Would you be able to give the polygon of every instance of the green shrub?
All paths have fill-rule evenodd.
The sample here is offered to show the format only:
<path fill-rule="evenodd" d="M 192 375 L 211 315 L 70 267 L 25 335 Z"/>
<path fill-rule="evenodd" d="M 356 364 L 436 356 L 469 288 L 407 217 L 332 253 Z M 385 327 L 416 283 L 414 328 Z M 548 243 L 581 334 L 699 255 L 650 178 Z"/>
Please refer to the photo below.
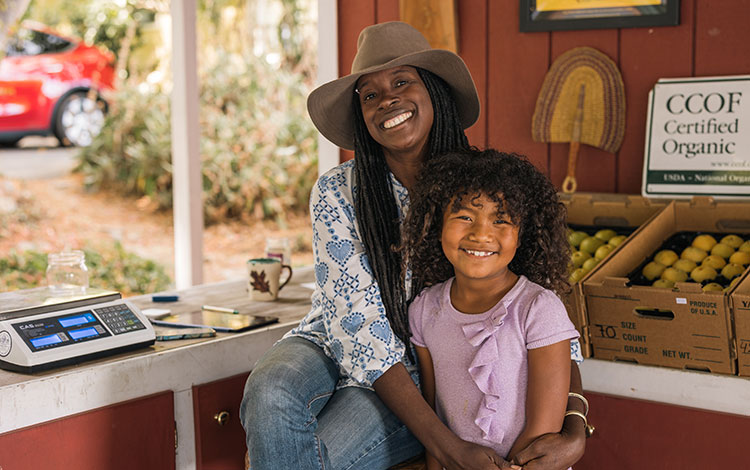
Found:
<path fill-rule="evenodd" d="M 317 173 L 317 134 L 306 113 L 305 105 L 308 88 L 300 75 L 284 69 L 277 69 L 259 59 L 245 59 L 238 55 L 218 52 L 211 66 L 201 74 L 200 113 L 202 174 L 205 218 L 208 223 L 241 218 L 279 218 L 288 211 L 305 212 L 309 194 Z M 169 100 L 164 94 L 152 92 L 144 93 L 132 88 L 123 90 L 117 96 L 114 111 L 107 119 L 104 130 L 89 147 L 80 152 L 78 170 L 84 173 L 86 187 L 94 190 L 105 188 L 138 197 L 147 196 L 164 209 L 170 208 L 172 187 L 170 117 Z"/>
<path fill-rule="evenodd" d="M 119 241 L 106 245 L 102 243 L 84 247 L 85 258 L 89 273 L 89 286 L 119 291 L 124 296 L 135 295 L 161 291 L 170 287 L 171 281 L 163 267 L 154 262 L 125 251 Z M 12 250 L 6 257 L 0 257 L 0 291 L 6 291 L 30 288 L 46 285 L 47 254 L 31 250 L 22 252 Z"/>

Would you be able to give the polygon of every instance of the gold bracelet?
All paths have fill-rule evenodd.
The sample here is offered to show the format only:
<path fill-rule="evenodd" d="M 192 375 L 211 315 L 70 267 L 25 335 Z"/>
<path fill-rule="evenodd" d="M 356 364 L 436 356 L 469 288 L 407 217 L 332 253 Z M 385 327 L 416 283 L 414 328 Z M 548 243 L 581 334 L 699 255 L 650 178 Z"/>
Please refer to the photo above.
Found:
<path fill-rule="evenodd" d="M 565 413 L 565 417 L 572 415 L 579 416 L 584 421 L 584 425 L 587 426 L 588 424 L 587 419 L 585 415 L 579 411 L 575 410 L 567 410 Z"/>
<path fill-rule="evenodd" d="M 589 405 L 588 401 L 583 395 L 573 392 L 569 392 L 568 396 L 571 397 L 577 398 L 583 402 L 584 406 L 584 415 L 587 416 L 589 411 Z"/>
<path fill-rule="evenodd" d="M 587 438 L 594 434 L 595 427 L 587 423 L 587 419 L 585 415 L 579 411 L 575 410 L 566 410 L 565 417 L 572 415 L 579 416 L 584 422 L 586 439 Z"/>

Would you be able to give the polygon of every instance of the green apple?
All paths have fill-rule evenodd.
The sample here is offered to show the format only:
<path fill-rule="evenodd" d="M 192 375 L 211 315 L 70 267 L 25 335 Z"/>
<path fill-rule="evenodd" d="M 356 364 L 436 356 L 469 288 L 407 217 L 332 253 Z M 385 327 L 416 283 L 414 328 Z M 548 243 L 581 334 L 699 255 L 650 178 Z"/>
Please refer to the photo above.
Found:
<path fill-rule="evenodd" d="M 584 261 L 582 267 L 585 271 L 587 273 L 590 271 L 598 264 L 599 260 L 595 258 L 592 257 Z"/>
<path fill-rule="evenodd" d="M 709 266 L 699 265 L 690 273 L 690 277 L 696 282 L 701 283 L 706 280 L 710 281 L 716 278 L 717 274 L 716 270 Z"/>
<path fill-rule="evenodd" d="M 733 279 L 740 275 L 745 270 L 744 266 L 737 264 L 730 263 L 725 266 L 721 271 L 722 276 L 727 279 Z"/>
<path fill-rule="evenodd" d="M 709 266 L 717 270 L 721 269 L 727 264 L 725 260 L 721 257 L 716 255 L 709 255 L 705 258 L 704 258 L 701 264 L 704 265 Z"/>
<path fill-rule="evenodd" d="M 720 284 L 716 283 L 711 283 L 704 285 L 702 289 L 704 292 L 713 291 L 721 291 L 724 289 L 723 288 Z"/>
<path fill-rule="evenodd" d="M 738 251 L 750 253 L 750 240 L 746 241 L 738 248 Z"/>
<path fill-rule="evenodd" d="M 613 246 L 608 244 L 604 244 L 598 248 L 597 249 L 594 255 L 594 257 L 598 260 L 602 260 L 614 250 Z"/>
<path fill-rule="evenodd" d="M 627 237 L 626 235 L 617 235 L 609 239 L 608 244 L 609 244 L 615 247 L 619 246 Z"/>
<path fill-rule="evenodd" d="M 574 284 L 578 282 L 586 275 L 586 271 L 583 270 L 583 268 L 578 268 L 574 270 L 573 270 L 569 276 L 569 282 L 570 284 Z"/>
<path fill-rule="evenodd" d="M 721 243 L 723 243 L 730 246 L 734 249 L 736 249 L 741 246 L 744 242 L 744 240 L 738 236 L 733 234 L 731 234 L 722 238 Z"/>
<path fill-rule="evenodd" d="M 711 249 L 717 242 L 713 236 L 706 234 L 696 236 L 692 242 L 692 246 L 700 249 L 707 252 L 711 250 Z"/>
<path fill-rule="evenodd" d="M 586 232 L 580 231 L 574 231 L 568 235 L 568 240 L 570 245 L 575 247 L 579 247 L 581 241 L 589 236 Z"/>
<path fill-rule="evenodd" d="M 642 273 L 647 280 L 652 281 L 661 276 L 666 267 L 660 263 L 653 261 L 645 265 L 642 271 Z"/>
<path fill-rule="evenodd" d="M 615 231 L 610 229 L 604 229 L 597 231 L 594 236 L 595 237 L 605 242 L 609 241 L 612 238 L 617 235 Z"/>
<path fill-rule="evenodd" d="M 580 247 L 578 248 L 582 251 L 585 251 L 593 255 L 600 246 L 604 244 L 604 242 L 598 238 L 589 236 L 585 238 L 580 242 Z"/>
<path fill-rule="evenodd" d="M 697 265 L 697 263 L 691 260 L 685 259 L 684 258 L 677 261 L 671 266 L 682 271 L 686 273 L 690 273 Z"/>
<path fill-rule="evenodd" d="M 688 278 L 687 272 L 681 270 L 673 267 L 668 267 L 663 271 L 661 275 L 661 279 L 671 281 L 672 283 L 681 282 L 685 282 Z"/>
<path fill-rule="evenodd" d="M 670 250 L 662 250 L 654 255 L 654 260 L 666 266 L 670 266 L 674 264 L 680 257 L 674 251 Z"/>
<path fill-rule="evenodd" d="M 691 260 L 697 263 L 699 263 L 707 256 L 707 252 L 696 247 L 691 246 L 684 249 L 680 256 L 682 258 Z"/>
<path fill-rule="evenodd" d="M 737 251 L 730 256 L 729 261 L 730 263 L 744 265 L 742 266 L 747 266 L 750 262 L 750 253 L 742 251 Z"/>
<path fill-rule="evenodd" d="M 727 259 L 733 254 L 735 250 L 730 246 L 726 244 L 722 243 L 717 243 L 711 250 L 711 254 L 714 255 L 721 256 L 722 258 Z"/>
<path fill-rule="evenodd" d="M 675 282 L 670 280 L 664 279 L 657 279 L 652 284 L 654 287 L 669 288 L 671 289 L 675 284 Z"/>
<path fill-rule="evenodd" d="M 591 254 L 584 251 L 574 251 L 571 256 L 571 261 L 574 267 L 577 268 L 581 267 L 587 259 L 591 258 Z"/>

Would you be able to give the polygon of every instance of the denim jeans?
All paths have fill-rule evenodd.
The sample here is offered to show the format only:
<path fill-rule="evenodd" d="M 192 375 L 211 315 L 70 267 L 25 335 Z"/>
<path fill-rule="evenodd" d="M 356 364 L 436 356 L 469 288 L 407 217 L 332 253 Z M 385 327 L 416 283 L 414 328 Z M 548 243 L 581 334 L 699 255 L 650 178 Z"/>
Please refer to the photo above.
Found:
<path fill-rule="evenodd" d="M 423 447 L 381 401 L 373 391 L 357 387 L 335 388 L 339 378 L 338 366 L 313 342 L 298 337 L 290 337 L 278 342 L 259 361 L 247 380 L 240 411 L 242 424 L 245 429 L 249 456 L 252 470 L 314 469 L 319 470 L 366 470 L 385 469 L 423 451 Z"/>

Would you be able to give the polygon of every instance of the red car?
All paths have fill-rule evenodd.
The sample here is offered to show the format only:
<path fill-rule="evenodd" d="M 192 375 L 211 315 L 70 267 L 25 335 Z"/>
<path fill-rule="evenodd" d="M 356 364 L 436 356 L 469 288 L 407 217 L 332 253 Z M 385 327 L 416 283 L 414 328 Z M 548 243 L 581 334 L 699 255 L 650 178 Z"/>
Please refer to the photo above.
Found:
<path fill-rule="evenodd" d="M 12 145 L 26 135 L 55 135 L 63 145 L 88 146 L 101 130 L 107 105 L 104 96 L 113 89 L 114 71 L 114 54 L 85 44 L 79 40 L 65 37 L 44 26 L 25 21 L 17 32 L 8 39 L 5 58 L 0 61 L 0 143 Z"/>

